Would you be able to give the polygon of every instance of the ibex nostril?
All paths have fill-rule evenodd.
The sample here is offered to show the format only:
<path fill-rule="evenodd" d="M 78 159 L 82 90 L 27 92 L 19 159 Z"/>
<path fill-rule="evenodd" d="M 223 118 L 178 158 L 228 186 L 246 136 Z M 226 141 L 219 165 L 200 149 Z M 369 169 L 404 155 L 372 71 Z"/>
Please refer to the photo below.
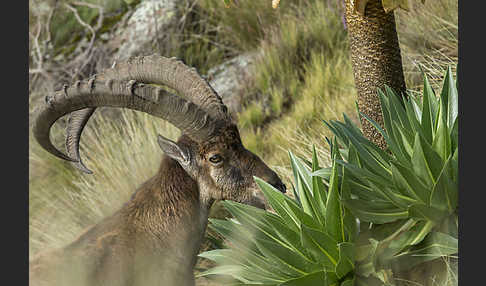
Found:
<path fill-rule="evenodd" d="M 276 183 L 271 185 L 276 188 L 278 190 L 283 193 L 286 193 L 286 185 L 281 182 Z"/>

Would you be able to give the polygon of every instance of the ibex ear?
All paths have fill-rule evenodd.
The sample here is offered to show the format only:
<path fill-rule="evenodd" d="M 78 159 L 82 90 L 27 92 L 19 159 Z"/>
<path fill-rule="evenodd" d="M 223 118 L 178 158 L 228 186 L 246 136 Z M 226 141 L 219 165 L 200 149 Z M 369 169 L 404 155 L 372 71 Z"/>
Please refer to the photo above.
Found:
<path fill-rule="evenodd" d="M 171 141 L 171 140 L 160 135 L 158 135 L 158 143 L 163 152 L 170 157 L 178 162 L 183 165 L 188 165 L 190 162 L 190 153 L 189 149 L 185 146 L 181 145 L 179 145 L 175 142 Z"/>

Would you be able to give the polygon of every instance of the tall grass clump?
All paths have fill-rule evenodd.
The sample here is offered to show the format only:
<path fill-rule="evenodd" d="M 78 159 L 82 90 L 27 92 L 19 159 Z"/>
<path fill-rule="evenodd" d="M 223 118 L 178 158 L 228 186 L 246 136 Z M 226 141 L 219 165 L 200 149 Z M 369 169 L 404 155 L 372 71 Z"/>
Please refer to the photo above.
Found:
<path fill-rule="evenodd" d="M 214 25 L 218 27 L 218 37 L 224 45 L 231 46 L 235 52 L 241 52 L 253 50 L 258 47 L 261 40 L 265 38 L 266 30 L 275 23 L 281 13 L 286 13 L 281 10 L 276 10 L 271 7 L 271 2 L 267 1 L 262 1 L 244 0 L 231 2 L 230 7 L 222 0 L 201 0 L 200 4 L 206 12 Z M 281 3 L 287 7 L 289 3 Z"/>
<path fill-rule="evenodd" d="M 250 149 L 262 156 L 271 164 L 279 165 L 285 163 L 286 151 L 293 137 L 307 136 L 312 141 L 322 133 L 312 134 L 316 127 L 325 132 L 320 123 L 322 119 L 337 119 L 343 113 L 354 109 L 355 92 L 351 65 L 349 59 L 346 33 L 342 21 L 339 6 L 333 6 L 324 1 L 311 1 L 281 16 L 274 26 L 269 31 L 266 38 L 261 42 L 261 53 L 254 67 L 254 76 L 250 89 L 253 94 L 246 97 L 252 102 L 249 106 L 253 107 L 256 101 L 259 109 L 265 117 L 259 121 L 264 123 L 244 131 L 243 139 Z M 239 125 L 252 127 L 253 115 L 252 109 L 242 111 L 239 117 Z"/>
<path fill-rule="evenodd" d="M 30 155 L 29 159 L 31 168 L 35 168 L 31 175 L 29 190 L 29 253 L 31 257 L 41 250 L 60 247 L 72 241 L 88 226 L 97 222 L 112 213 L 128 200 L 139 185 L 155 174 L 163 154 L 155 139 L 158 133 L 173 139 L 177 137 L 179 132 L 176 128 L 162 120 L 149 115 L 128 110 L 123 110 L 118 120 L 95 115 L 85 129 L 81 143 L 81 152 L 86 164 L 95 173 L 91 175 L 85 175 L 61 160 L 49 155 L 35 143 L 31 143 Z"/>
<path fill-rule="evenodd" d="M 306 67 L 315 55 L 322 55 L 328 60 L 339 56 L 346 47 L 346 35 L 339 14 L 334 10 L 330 10 L 323 1 L 312 2 L 295 8 L 295 12 L 284 15 L 269 30 L 266 38 L 261 44 L 262 53 L 255 67 L 255 84 L 257 91 L 264 94 L 274 90 L 277 95 L 282 92 L 283 99 L 276 99 L 280 104 L 271 104 L 274 113 L 300 95 L 299 87 L 306 79 Z M 270 102 L 275 101 L 270 96 Z"/>
<path fill-rule="evenodd" d="M 178 15 L 180 19 L 174 27 L 170 27 L 168 31 L 161 31 L 162 39 L 159 39 L 154 52 L 158 52 L 163 55 L 169 57 L 173 56 L 182 59 L 188 65 L 197 68 L 201 74 L 205 74 L 210 68 L 236 54 L 235 49 L 232 45 L 228 45 L 219 35 L 221 26 L 212 19 L 212 14 L 203 7 L 201 1 L 195 0 L 183 0 L 177 5 Z"/>
<path fill-rule="evenodd" d="M 417 1 L 411 1 L 411 8 L 409 12 L 399 8 L 396 14 L 397 24 L 397 32 L 399 36 L 400 44 L 404 61 L 404 69 L 408 88 L 416 90 L 420 88 L 422 79 L 421 74 L 421 68 L 429 75 L 431 85 L 434 89 L 438 89 L 447 66 L 450 66 L 454 73 L 458 62 L 458 0 L 438 0 L 434 1 L 425 1 L 425 5 Z"/>

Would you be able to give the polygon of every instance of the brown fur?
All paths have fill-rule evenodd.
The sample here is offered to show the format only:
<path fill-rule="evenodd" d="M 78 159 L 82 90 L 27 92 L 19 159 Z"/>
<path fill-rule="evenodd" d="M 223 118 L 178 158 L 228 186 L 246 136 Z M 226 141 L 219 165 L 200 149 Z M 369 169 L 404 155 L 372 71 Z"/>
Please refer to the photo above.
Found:
<path fill-rule="evenodd" d="M 232 126 L 208 142 L 198 144 L 185 135 L 180 138 L 177 145 L 188 149 L 192 157 L 190 164 L 184 165 L 169 156 L 164 156 L 157 174 L 139 187 L 130 200 L 119 210 L 85 232 L 76 240 L 63 248 L 42 253 L 36 256 L 30 264 L 31 285 L 66 285 L 71 286 L 96 285 L 168 285 L 194 285 L 193 268 L 206 227 L 208 210 L 214 200 L 231 199 L 248 203 L 257 202 L 253 195 L 256 187 L 252 176 L 258 176 L 279 188 L 283 186 L 278 176 L 257 157 L 242 146 L 236 126 Z M 216 166 L 208 162 L 208 157 L 215 153 L 221 154 L 224 159 L 222 163 Z"/>

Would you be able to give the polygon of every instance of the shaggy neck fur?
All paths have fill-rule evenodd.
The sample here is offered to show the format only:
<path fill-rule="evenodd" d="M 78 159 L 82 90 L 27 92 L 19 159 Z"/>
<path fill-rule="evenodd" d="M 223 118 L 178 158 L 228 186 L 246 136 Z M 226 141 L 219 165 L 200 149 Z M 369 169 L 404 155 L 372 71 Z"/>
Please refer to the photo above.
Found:
<path fill-rule="evenodd" d="M 157 175 L 143 185 L 139 191 L 135 193 L 132 199 L 124 209 L 125 215 L 140 235 L 146 239 L 144 249 L 152 249 L 148 255 L 162 251 L 164 253 L 159 253 L 162 264 L 168 270 L 166 275 L 177 273 L 182 276 L 188 276 L 193 277 L 193 269 L 204 235 L 207 224 L 208 212 L 213 200 L 200 197 L 201 192 L 197 184 L 183 169 L 176 161 L 164 155 L 160 169 Z"/>

